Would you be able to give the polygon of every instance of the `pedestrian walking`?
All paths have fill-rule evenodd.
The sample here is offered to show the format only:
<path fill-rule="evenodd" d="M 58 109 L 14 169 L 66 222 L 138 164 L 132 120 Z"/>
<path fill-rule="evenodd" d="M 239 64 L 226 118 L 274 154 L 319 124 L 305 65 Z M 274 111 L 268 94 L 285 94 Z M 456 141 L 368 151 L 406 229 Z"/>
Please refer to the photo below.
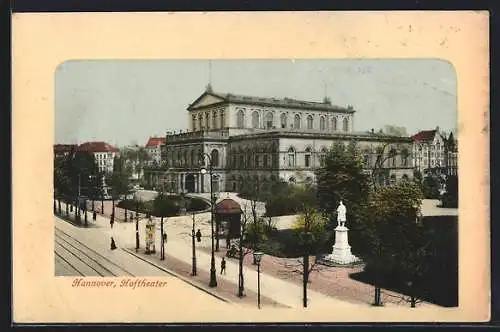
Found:
<path fill-rule="evenodd" d="M 111 237 L 111 250 L 115 250 L 117 247 L 113 237 Z"/>
<path fill-rule="evenodd" d="M 226 237 L 226 249 L 230 249 L 230 245 L 231 241 L 229 230 Z"/>
<path fill-rule="evenodd" d="M 94 222 L 95 220 L 96 222 L 96 218 L 97 214 L 95 210 L 93 212 L 93 218 L 92 216 Z"/>
<path fill-rule="evenodd" d="M 226 272 L 226 262 L 224 257 L 222 257 L 221 266 L 221 274 L 224 274 L 225 276 Z"/>
<path fill-rule="evenodd" d="M 111 228 L 113 228 L 114 222 L 114 214 L 111 214 L 110 220 L 110 224 Z"/>
<path fill-rule="evenodd" d="M 196 233 L 197 242 L 201 242 L 201 239 L 202 235 L 200 229 L 198 229 Z"/>

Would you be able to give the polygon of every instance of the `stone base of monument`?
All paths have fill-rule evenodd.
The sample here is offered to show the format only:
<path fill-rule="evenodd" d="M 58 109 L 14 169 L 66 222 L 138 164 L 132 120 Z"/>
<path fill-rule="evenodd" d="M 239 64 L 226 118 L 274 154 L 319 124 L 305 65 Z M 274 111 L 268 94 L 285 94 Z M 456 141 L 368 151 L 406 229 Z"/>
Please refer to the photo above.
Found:
<path fill-rule="evenodd" d="M 332 253 L 317 258 L 318 263 L 325 265 L 339 267 L 350 267 L 359 265 L 363 263 L 359 258 L 352 254 L 351 247 L 348 242 L 348 228 L 344 226 L 337 226 L 335 229 L 335 242 Z"/>

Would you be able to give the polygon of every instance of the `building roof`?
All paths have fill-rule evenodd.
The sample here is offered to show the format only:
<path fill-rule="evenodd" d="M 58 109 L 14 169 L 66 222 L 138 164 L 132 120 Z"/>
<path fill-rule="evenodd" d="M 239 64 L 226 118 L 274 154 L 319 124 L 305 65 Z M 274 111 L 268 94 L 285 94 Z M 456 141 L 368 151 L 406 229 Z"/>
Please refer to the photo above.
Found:
<path fill-rule="evenodd" d="M 214 209 L 216 214 L 241 214 L 242 212 L 241 206 L 235 201 L 231 199 L 227 198 L 225 199 L 224 199 L 218 203 L 216 205 Z"/>
<path fill-rule="evenodd" d="M 157 147 L 157 146 L 165 143 L 165 137 L 150 137 L 146 145 L 146 147 Z"/>
<path fill-rule="evenodd" d="M 207 107 L 212 105 L 205 105 L 197 107 L 194 105 L 205 96 L 210 95 L 221 99 L 221 103 L 228 102 L 238 104 L 249 104 L 254 105 L 275 107 L 294 108 L 314 110 L 332 111 L 348 113 L 354 113 L 355 111 L 352 106 L 344 107 L 330 104 L 332 103 L 327 98 L 322 102 L 305 101 L 284 97 L 286 98 L 279 98 L 259 97 L 227 93 L 219 93 L 211 91 L 206 91 L 190 105 L 189 104 L 188 110 Z"/>
<path fill-rule="evenodd" d="M 120 150 L 115 147 L 105 142 L 99 141 L 95 142 L 86 142 L 82 144 L 78 147 L 78 151 L 89 152 L 94 152 L 92 153 L 101 152 L 117 152 Z"/>
<path fill-rule="evenodd" d="M 72 150 L 77 148 L 79 146 L 76 144 L 55 144 L 53 147 L 54 153 L 62 153 L 71 152 Z"/>
<path fill-rule="evenodd" d="M 438 131 L 438 130 L 434 129 L 436 130 L 431 130 L 421 131 L 416 134 L 412 136 L 412 139 L 415 141 L 419 141 L 421 142 L 426 141 L 424 142 L 432 141 Z"/>

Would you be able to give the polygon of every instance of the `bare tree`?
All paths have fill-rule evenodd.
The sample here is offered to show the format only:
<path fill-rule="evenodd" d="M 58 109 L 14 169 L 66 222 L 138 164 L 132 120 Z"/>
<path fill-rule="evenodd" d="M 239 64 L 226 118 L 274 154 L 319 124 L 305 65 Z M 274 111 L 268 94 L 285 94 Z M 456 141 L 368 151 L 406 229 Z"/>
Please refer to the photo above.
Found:
<path fill-rule="evenodd" d="M 245 239 L 249 219 L 248 215 L 247 204 L 244 204 L 242 217 L 241 222 L 240 232 L 238 242 L 238 255 L 239 267 L 238 290 L 238 296 L 241 297 L 245 296 L 244 289 L 244 276 L 243 269 L 244 257 L 248 254 L 252 252 L 252 250 L 248 248 L 243 246 Z"/>

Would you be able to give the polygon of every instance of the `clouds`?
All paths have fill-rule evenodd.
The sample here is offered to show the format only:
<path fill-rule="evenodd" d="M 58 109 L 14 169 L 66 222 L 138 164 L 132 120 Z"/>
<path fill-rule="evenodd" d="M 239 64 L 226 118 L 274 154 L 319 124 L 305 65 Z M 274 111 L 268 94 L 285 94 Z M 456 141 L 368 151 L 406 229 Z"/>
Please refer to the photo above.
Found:
<path fill-rule="evenodd" d="M 447 62 L 436 60 L 288 60 L 212 60 L 212 85 L 215 91 L 271 97 L 285 97 L 319 101 L 323 99 L 326 83 L 328 95 L 333 103 L 343 106 L 353 104 L 357 111 L 355 122 L 356 130 L 382 127 L 387 124 L 405 126 L 410 133 L 419 129 L 439 127 L 456 128 L 456 77 L 452 66 Z M 123 145 L 135 140 L 141 144 L 151 135 L 163 134 L 168 130 L 184 129 L 188 126 L 187 105 L 202 93 L 208 81 L 208 60 L 108 61 L 74 61 L 63 64 L 56 74 L 56 142 L 64 142 L 97 139 Z"/>

